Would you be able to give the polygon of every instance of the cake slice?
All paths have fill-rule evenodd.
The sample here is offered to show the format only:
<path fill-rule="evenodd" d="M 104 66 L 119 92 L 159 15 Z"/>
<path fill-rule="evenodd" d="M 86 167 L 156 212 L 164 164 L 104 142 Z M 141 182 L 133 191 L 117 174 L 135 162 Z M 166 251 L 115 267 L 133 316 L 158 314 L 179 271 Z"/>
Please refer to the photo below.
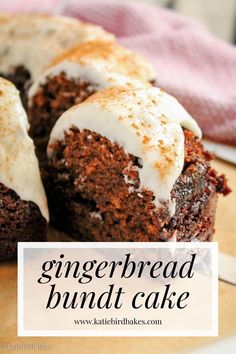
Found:
<path fill-rule="evenodd" d="M 33 142 L 27 132 L 29 127 L 25 111 L 22 106 L 18 92 L 12 83 L 0 77 L 0 260 L 5 260 L 10 259 L 16 256 L 17 246 L 17 241 L 42 241 L 46 239 L 48 213 L 47 202 L 40 176 L 37 158 L 36 159 Z"/>
<path fill-rule="evenodd" d="M 52 224 L 82 241 L 208 241 L 212 239 L 217 193 L 228 194 L 228 189 L 223 175 L 219 177 L 210 165 L 211 156 L 201 145 L 201 132 L 196 122 L 174 98 L 157 88 L 136 89 L 110 88 L 90 96 L 87 100 L 65 112 L 56 123 L 52 131 L 48 147 L 49 173 L 47 187 Z"/>
<path fill-rule="evenodd" d="M 114 41 L 114 36 L 98 26 L 91 24 L 85 23 L 76 19 L 63 16 L 54 16 L 38 14 L 3 14 L 0 14 L 0 75 L 12 81 L 21 92 L 21 97 L 26 108 L 27 100 L 27 90 L 30 82 L 35 80 L 50 64 L 53 59 L 67 50 L 81 43 L 97 39 L 101 39 L 108 41 Z"/>
<path fill-rule="evenodd" d="M 105 88 L 121 85 L 127 87 L 143 87 L 151 86 L 151 82 L 155 77 L 154 70 L 150 63 L 138 55 L 120 45 L 114 41 L 109 42 L 101 40 L 97 40 L 82 44 L 62 54 L 55 59 L 44 73 L 35 80 L 29 91 L 29 98 L 28 113 L 30 125 L 30 134 L 36 145 L 36 152 L 41 164 L 46 158 L 46 148 L 51 130 L 57 120 L 63 112 L 74 105 L 83 101 L 95 92 Z"/>

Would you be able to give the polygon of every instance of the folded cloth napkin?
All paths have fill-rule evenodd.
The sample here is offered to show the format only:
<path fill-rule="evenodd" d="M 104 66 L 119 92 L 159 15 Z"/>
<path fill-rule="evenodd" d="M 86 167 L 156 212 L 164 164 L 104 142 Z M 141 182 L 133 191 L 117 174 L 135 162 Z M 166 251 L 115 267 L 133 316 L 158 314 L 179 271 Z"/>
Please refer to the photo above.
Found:
<path fill-rule="evenodd" d="M 69 1 L 49 0 L 40 1 L 13 0 L 0 3 L 0 10 L 16 11 L 60 13 L 71 16 L 103 26 L 107 30 L 116 34 L 121 43 L 143 54 L 152 61 L 156 69 L 156 84 L 178 98 L 179 100 L 194 117 L 202 128 L 205 136 L 213 140 L 236 145 L 236 48 L 216 38 L 200 25 L 172 11 L 166 9 L 135 2 L 104 0 L 73 0 Z"/>

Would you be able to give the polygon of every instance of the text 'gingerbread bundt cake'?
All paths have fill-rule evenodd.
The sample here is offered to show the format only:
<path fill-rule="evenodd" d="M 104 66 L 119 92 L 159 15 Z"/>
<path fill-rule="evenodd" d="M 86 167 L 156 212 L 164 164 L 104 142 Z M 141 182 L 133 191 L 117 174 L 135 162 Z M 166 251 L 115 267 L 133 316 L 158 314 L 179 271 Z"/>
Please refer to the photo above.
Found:
<path fill-rule="evenodd" d="M 71 108 L 60 117 L 53 128 L 48 146 L 49 176 L 46 184 L 52 221 L 54 225 L 82 241 L 208 241 L 212 238 L 217 192 L 227 193 L 227 188 L 223 176 L 218 177 L 210 165 L 211 156 L 204 150 L 200 141 L 201 132 L 195 121 L 174 98 L 157 88 L 134 89 L 116 88 L 109 88 L 92 95 L 84 102 Z"/>
<path fill-rule="evenodd" d="M 0 77 L 0 260 L 10 259 L 16 255 L 17 241 L 42 241 L 46 239 L 47 223 L 49 218 L 46 198 L 41 180 L 38 163 L 35 154 L 33 141 L 29 137 L 27 132 L 29 127 L 25 111 L 22 106 L 18 92 L 12 83 Z"/>

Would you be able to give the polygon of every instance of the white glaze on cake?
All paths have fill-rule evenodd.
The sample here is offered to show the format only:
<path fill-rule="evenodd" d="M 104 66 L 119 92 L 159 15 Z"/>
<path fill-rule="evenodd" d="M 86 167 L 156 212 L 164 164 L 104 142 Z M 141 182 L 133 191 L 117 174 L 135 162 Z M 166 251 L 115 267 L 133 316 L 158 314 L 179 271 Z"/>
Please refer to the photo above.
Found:
<path fill-rule="evenodd" d="M 70 50 L 57 57 L 46 71 L 37 79 L 33 83 L 29 91 L 29 98 L 32 98 L 44 83 L 50 78 L 62 73 L 65 73 L 68 78 L 73 79 L 80 79 L 90 83 L 93 88 L 97 91 L 108 87 L 117 86 L 135 87 L 140 88 L 145 86 L 149 87 L 151 86 L 150 82 L 155 79 L 155 73 L 154 69 L 150 63 L 138 55 L 127 49 L 115 42 L 107 42 L 100 40 L 85 43 Z"/>
<path fill-rule="evenodd" d="M 29 127 L 26 115 L 21 103 L 18 91 L 16 89 L 13 84 L 6 80 L 0 78 L 0 182 L 17 193 L 17 194 L 22 200 L 31 201 L 38 205 L 42 215 L 49 221 L 49 218 L 46 198 L 40 175 L 38 163 L 35 153 L 34 145 L 27 132 Z"/>
<path fill-rule="evenodd" d="M 87 129 L 100 134 L 124 148 L 125 152 L 141 158 L 144 167 L 139 169 L 139 174 L 141 185 L 140 190 L 145 189 L 151 190 L 154 194 L 155 198 L 154 202 L 157 207 L 161 206 L 163 202 L 167 203 L 170 209 L 170 212 L 173 216 L 175 203 L 171 199 L 170 194 L 176 180 L 179 176 L 182 170 L 184 162 L 184 136 L 182 126 L 194 132 L 196 136 L 201 137 L 201 131 L 196 122 L 178 102 L 177 100 L 160 89 L 154 88 L 130 90 L 126 90 L 122 88 L 105 89 L 92 96 L 82 103 L 73 107 L 64 113 L 56 123 L 51 133 L 48 149 L 48 154 L 49 158 L 53 155 L 55 143 L 59 140 L 63 140 L 65 131 L 69 131 L 70 128 L 74 126 L 81 130 Z"/>
<path fill-rule="evenodd" d="M 114 40 L 114 36 L 104 30 L 100 27 L 81 22 L 75 19 L 59 16 L 16 14 L 0 14 L 0 72 L 7 73 L 11 72 L 17 65 L 22 65 L 30 71 L 33 80 L 48 67 L 52 60 L 58 55 L 78 44 L 99 38 L 105 40 L 110 41 Z"/>

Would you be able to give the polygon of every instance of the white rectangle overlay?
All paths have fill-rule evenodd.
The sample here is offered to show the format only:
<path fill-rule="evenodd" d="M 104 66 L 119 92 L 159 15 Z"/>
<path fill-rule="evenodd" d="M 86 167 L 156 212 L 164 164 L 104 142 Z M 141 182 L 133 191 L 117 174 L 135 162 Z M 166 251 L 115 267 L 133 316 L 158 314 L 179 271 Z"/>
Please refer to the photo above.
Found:
<path fill-rule="evenodd" d="M 19 242 L 18 247 L 18 336 L 180 336 L 218 336 L 218 246 L 217 242 L 203 243 L 199 242 L 189 243 L 122 242 Z"/>

